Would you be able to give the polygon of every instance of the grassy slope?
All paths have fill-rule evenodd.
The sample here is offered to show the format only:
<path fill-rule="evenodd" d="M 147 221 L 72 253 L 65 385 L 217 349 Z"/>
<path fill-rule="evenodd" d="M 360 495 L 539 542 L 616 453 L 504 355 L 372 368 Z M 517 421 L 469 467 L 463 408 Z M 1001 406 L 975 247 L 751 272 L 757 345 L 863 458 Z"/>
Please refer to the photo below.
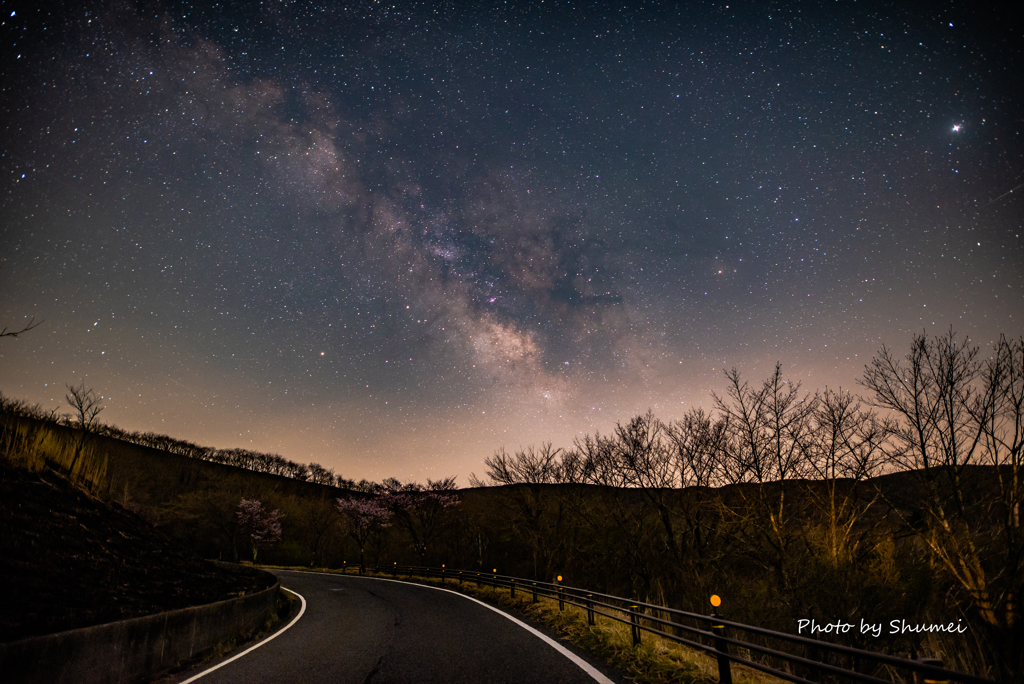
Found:
<path fill-rule="evenodd" d="M 264 578 L 231 573 L 195 556 L 136 515 L 93 498 L 52 473 L 30 473 L 0 460 L 0 584 L 10 589 L 0 604 L 0 641 L 9 641 L 222 600 L 268 587 Z"/>

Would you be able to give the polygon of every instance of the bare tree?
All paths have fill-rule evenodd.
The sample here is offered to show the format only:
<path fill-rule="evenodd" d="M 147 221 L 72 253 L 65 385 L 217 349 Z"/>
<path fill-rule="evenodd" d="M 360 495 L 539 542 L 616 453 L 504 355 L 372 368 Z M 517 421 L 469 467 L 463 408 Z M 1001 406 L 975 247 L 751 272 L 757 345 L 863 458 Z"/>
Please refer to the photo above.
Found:
<path fill-rule="evenodd" d="M 810 432 L 812 415 L 819 401 L 818 395 L 800 397 L 799 386 L 782 378 L 781 365 L 777 363 L 771 376 L 756 391 L 743 381 L 735 368 L 725 374 L 728 382 L 727 400 L 713 394 L 715 406 L 728 423 L 730 439 L 725 450 L 724 474 L 727 480 L 734 482 L 752 481 L 761 483 L 791 479 L 803 475 L 803 445 Z"/>
<path fill-rule="evenodd" d="M 615 441 L 613 453 L 614 467 L 620 471 L 623 482 L 630 487 L 638 488 L 648 503 L 653 507 L 662 526 L 665 537 L 665 543 L 674 561 L 678 563 L 682 561 L 682 554 L 676 537 L 675 518 L 672 505 L 666 490 L 678 489 L 682 484 L 679 469 L 679 461 L 675 458 L 665 425 L 649 409 L 646 414 L 636 416 L 624 425 L 618 423 L 614 432 Z"/>
<path fill-rule="evenodd" d="M 317 463 L 311 463 L 308 465 L 309 481 L 315 484 L 333 485 L 335 478 L 334 471 Z"/>
<path fill-rule="evenodd" d="M 508 492 L 506 514 L 514 523 L 516 535 L 529 549 L 533 563 L 535 577 L 548 576 L 554 564 L 572 553 L 574 530 L 567 530 L 567 523 L 573 504 L 572 496 L 565 492 L 543 486 L 562 482 L 564 474 L 562 456 L 566 452 L 552 447 L 551 443 L 545 443 L 537 450 L 532 445 L 509 454 L 502 448 L 485 461 L 489 483 L 493 485 L 517 485 Z M 469 481 L 476 486 L 484 484 L 474 477 Z M 482 554 L 483 538 L 478 536 Z"/>
<path fill-rule="evenodd" d="M 740 504 L 735 507 L 723 507 L 723 514 L 737 525 L 738 535 L 752 556 L 766 568 L 774 572 L 782 588 L 792 597 L 789 547 L 793 543 L 796 526 L 786 498 L 787 482 L 805 475 L 804 457 L 813 426 L 812 418 L 819 401 L 818 396 L 800 395 L 799 385 L 783 380 L 780 364 L 776 364 L 774 371 L 756 390 L 743 381 L 735 368 L 725 374 L 728 381 L 727 399 L 713 395 L 716 407 L 728 425 L 723 448 L 722 474 L 725 480 L 734 483 L 755 482 L 761 487 L 737 489 Z"/>
<path fill-rule="evenodd" d="M 863 409 L 859 398 L 841 389 L 837 391 L 826 389 L 814 411 L 814 427 L 811 439 L 803 445 L 808 451 L 805 463 L 809 473 L 823 480 L 833 480 L 838 478 L 867 479 L 880 474 L 886 459 L 886 445 L 897 425 L 890 420 L 882 420 L 872 411 Z"/>
<path fill-rule="evenodd" d="M 876 405 L 893 411 L 899 419 L 890 456 L 895 464 L 911 471 L 922 488 L 921 512 L 904 512 L 904 521 L 922 540 L 937 562 L 969 596 L 981 619 L 994 630 L 989 639 L 1005 654 L 1020 653 L 1021 639 L 1016 607 L 1021 590 L 1021 565 L 1024 561 L 1019 516 L 1022 499 L 1021 463 L 1024 440 L 1024 340 L 999 340 L 990 359 L 982 360 L 978 348 L 951 330 L 941 337 L 915 336 L 909 354 L 899 359 L 885 346 L 865 369 L 861 384 L 873 393 Z M 991 470 L 979 469 L 980 465 L 994 466 Z"/>
<path fill-rule="evenodd" d="M 649 409 L 646 414 L 636 416 L 624 425 L 619 422 L 614 432 L 615 440 L 614 459 L 615 467 L 621 471 L 623 479 L 627 486 L 638 487 L 644 490 L 653 490 L 665 488 L 677 488 L 680 484 L 678 463 L 673 457 L 666 438 L 665 426 Z"/>
<path fill-rule="evenodd" d="M 834 569 L 854 561 L 858 553 L 868 551 L 862 546 L 873 528 L 863 528 L 855 533 L 855 527 L 877 500 L 877 494 L 861 506 L 857 483 L 878 474 L 884 462 L 888 441 L 895 427 L 892 421 L 879 419 L 874 412 L 862 409 L 861 401 L 849 392 L 826 389 L 814 412 L 814 428 L 811 439 L 803 445 L 807 452 L 805 462 L 809 473 L 824 483 L 823 492 L 814 487 L 808 488 L 808 494 L 824 517 L 823 551 L 830 565 Z"/>
<path fill-rule="evenodd" d="M 29 404 L 26 400 L 16 399 L 4 396 L 0 391 L 0 413 L 5 413 L 27 418 L 31 418 L 52 423 L 56 423 L 60 421 L 59 408 L 43 409 L 40 404 Z"/>
<path fill-rule="evenodd" d="M 65 399 L 74 411 L 75 425 L 86 432 L 94 432 L 98 424 L 98 415 L 104 408 L 101 397 L 92 389 L 86 389 L 84 381 L 78 386 L 65 385 L 69 391 Z"/>
<path fill-rule="evenodd" d="M 420 492 L 424 490 L 424 485 L 414 481 L 403 482 L 399 479 L 394 477 L 388 477 L 381 482 L 378 488 L 378 493 Z"/>
<path fill-rule="evenodd" d="M 486 474 L 492 484 L 503 485 L 523 483 L 536 484 L 559 482 L 559 456 L 562 450 L 552 448 L 551 442 L 542 444 L 541 448 L 535 451 L 531 444 L 525 450 L 521 449 L 510 455 L 505 451 L 504 447 L 498 449 L 492 457 L 485 458 Z"/>
<path fill-rule="evenodd" d="M 1024 557 L 1024 534 L 1021 527 L 1020 511 L 1024 500 L 1024 336 L 1010 341 L 1002 335 L 995 347 L 993 356 L 987 361 L 983 372 L 984 386 L 989 394 L 992 408 L 988 415 L 980 414 L 975 416 L 983 426 L 983 463 L 994 466 L 998 477 L 998 505 L 994 507 L 998 512 L 1001 527 L 1000 544 L 1004 560 L 1000 569 L 1000 583 L 994 602 L 1005 607 L 1004 623 L 1009 626 L 1020 623 L 1017 606 L 1024 588 L 1022 561 Z M 1014 652 L 1021 653 L 1020 643 L 1012 644 Z"/>
<path fill-rule="evenodd" d="M 74 477 L 75 469 L 84 452 L 86 444 L 91 433 L 95 432 L 99 425 L 97 416 L 104 408 L 101 403 L 102 398 L 92 389 L 86 389 L 84 381 L 78 386 L 65 385 L 69 391 L 66 400 L 75 412 L 72 416 L 72 424 L 81 430 L 77 443 L 68 471 L 69 476 Z"/>
<path fill-rule="evenodd" d="M 676 466 L 681 487 L 691 489 L 679 499 L 679 544 L 682 557 L 681 567 L 690 569 L 688 581 L 708 592 L 715 576 L 714 571 L 723 552 L 722 542 L 725 530 L 719 491 L 710 489 L 721 484 L 721 470 L 727 444 L 729 423 L 727 418 L 716 418 L 700 409 L 692 409 L 681 418 L 666 425 L 665 430 Z"/>
<path fill-rule="evenodd" d="M 35 322 L 33 317 L 24 327 L 18 330 L 9 330 L 6 326 L 0 332 L 0 338 L 7 337 L 15 338 L 22 334 L 31 330 L 41 325 L 44 321 Z"/>
<path fill-rule="evenodd" d="M 569 472 L 568 464 L 571 464 L 574 474 L 578 477 L 580 482 L 615 487 L 624 487 L 628 484 L 623 471 L 616 462 L 616 441 L 614 437 L 603 436 L 596 432 L 593 438 L 588 434 L 574 440 L 574 458 L 568 462 L 563 462 L 565 472 Z"/>
<path fill-rule="evenodd" d="M 729 425 L 728 418 L 714 419 L 702 409 L 693 409 L 682 418 L 665 426 L 666 435 L 671 443 L 681 486 L 713 487 L 721 484 L 723 462 Z"/>
<path fill-rule="evenodd" d="M 458 487 L 456 483 L 456 476 L 450 476 L 439 480 L 427 480 L 427 490 L 435 492 L 457 491 Z"/>
<path fill-rule="evenodd" d="M 993 398 L 979 386 L 983 369 L 978 347 L 970 345 L 969 339 L 959 340 L 951 330 L 947 335 L 931 339 L 924 333 L 914 337 L 910 353 L 903 359 L 896 358 L 885 346 L 865 369 L 861 384 L 873 393 L 876 405 L 894 411 L 902 420 L 895 433 L 905 448 L 892 454 L 893 460 L 905 469 L 925 471 L 930 476 L 941 471 L 958 478 L 968 466 L 978 463 L 982 450 L 983 425 L 992 410 Z"/>
<path fill-rule="evenodd" d="M 591 463 L 587 460 L 579 449 L 574 448 L 562 452 L 559 468 L 558 481 L 562 483 L 586 483 L 591 481 Z"/>

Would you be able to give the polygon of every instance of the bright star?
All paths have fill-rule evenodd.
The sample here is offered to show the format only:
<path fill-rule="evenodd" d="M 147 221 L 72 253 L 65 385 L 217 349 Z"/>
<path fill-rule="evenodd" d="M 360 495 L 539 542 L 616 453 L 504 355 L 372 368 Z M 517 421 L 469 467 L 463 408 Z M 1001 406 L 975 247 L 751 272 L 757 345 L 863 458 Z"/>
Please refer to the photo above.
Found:
<path fill-rule="evenodd" d="M 957 124 L 952 127 L 953 132 L 959 132 L 961 129 L 961 124 Z"/>

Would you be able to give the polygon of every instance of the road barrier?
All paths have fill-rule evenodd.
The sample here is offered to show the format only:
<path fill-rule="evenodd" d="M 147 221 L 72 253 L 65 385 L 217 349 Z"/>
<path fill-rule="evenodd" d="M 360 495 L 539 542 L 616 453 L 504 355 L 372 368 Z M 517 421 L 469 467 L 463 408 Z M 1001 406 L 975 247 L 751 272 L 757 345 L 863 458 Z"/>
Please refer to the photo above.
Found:
<path fill-rule="evenodd" d="M 275 578 L 271 587 L 247 596 L 120 621 L 0 644 L 0 681 L 27 684 L 119 684 L 148 681 L 220 643 L 256 633 L 262 627 L 275 605 L 279 584 Z M 233 565 L 232 570 L 238 572 L 262 572 Z"/>
<path fill-rule="evenodd" d="M 377 572 L 406 576 L 445 580 L 456 576 L 460 585 L 465 578 L 480 584 L 513 590 L 516 584 L 529 583 L 534 603 L 539 595 L 556 600 L 561 611 L 567 604 L 584 609 L 591 626 L 597 616 L 630 625 L 634 647 L 640 645 L 644 631 L 707 653 L 717 658 L 720 684 L 732 684 L 731 662 L 735 662 L 797 684 L 816 684 L 826 677 L 831 681 L 846 681 L 887 684 L 906 678 L 927 682 L 960 682 L 964 684 L 995 684 L 992 680 L 944 669 L 940 660 L 925 658 L 915 660 L 839 645 L 727 620 L 717 611 L 722 601 L 717 595 L 712 597 L 713 611 L 709 616 L 563 585 L 560 575 L 555 584 L 484 572 L 413 566 L 394 565 L 386 568 L 376 567 Z M 883 679 L 877 676 L 886 672 L 892 679 Z M 755 635 L 740 640 L 739 634 Z M 750 638 L 758 638 L 762 643 L 754 643 Z"/>

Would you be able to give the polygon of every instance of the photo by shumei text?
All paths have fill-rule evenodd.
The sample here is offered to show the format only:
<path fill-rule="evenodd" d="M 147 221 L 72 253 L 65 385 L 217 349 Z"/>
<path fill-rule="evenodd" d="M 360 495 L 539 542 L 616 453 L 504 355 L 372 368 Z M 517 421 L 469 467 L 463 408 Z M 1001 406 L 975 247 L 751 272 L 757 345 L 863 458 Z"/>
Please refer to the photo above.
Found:
<path fill-rule="evenodd" d="M 858 625 L 851 623 L 840 621 L 820 623 L 813 619 L 798 619 L 797 624 L 798 634 L 848 634 L 857 628 L 859 634 L 870 634 L 876 638 L 881 637 L 885 628 L 883 623 L 874 623 L 861 619 Z M 909 623 L 901 618 L 889 622 L 888 628 L 883 634 L 894 635 L 910 633 L 930 633 L 934 632 L 963 633 L 967 631 L 967 627 L 963 625 L 959 618 L 956 622 L 940 623 Z"/>

